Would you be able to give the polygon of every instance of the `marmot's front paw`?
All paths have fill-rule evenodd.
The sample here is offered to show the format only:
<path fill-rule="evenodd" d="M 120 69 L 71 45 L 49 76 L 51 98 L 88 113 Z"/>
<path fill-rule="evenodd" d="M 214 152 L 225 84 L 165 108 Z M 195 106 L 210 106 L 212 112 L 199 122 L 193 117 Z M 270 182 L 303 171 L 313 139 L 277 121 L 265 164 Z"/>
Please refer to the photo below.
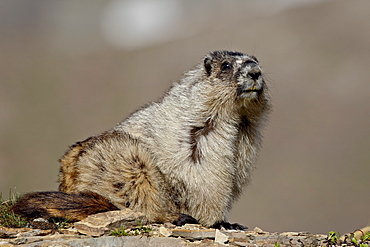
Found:
<path fill-rule="evenodd" d="M 179 216 L 171 223 L 177 226 L 181 226 L 185 224 L 199 224 L 197 220 L 191 216 L 186 214 L 176 213 L 177 214 L 173 214 Z"/>
<path fill-rule="evenodd" d="M 214 228 L 219 229 L 223 228 L 227 230 L 244 230 L 248 229 L 248 227 L 241 225 L 237 223 L 221 222 L 215 224 L 211 227 Z"/>

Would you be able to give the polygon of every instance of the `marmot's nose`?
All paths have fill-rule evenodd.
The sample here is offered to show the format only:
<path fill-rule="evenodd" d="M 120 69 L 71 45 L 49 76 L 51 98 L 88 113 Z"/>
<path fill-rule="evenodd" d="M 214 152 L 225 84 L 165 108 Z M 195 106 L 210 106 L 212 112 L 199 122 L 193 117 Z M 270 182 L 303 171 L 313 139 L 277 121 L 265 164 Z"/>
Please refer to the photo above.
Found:
<path fill-rule="evenodd" d="M 251 70 L 252 71 L 249 71 L 247 75 L 249 75 L 247 76 L 253 80 L 258 80 L 261 75 L 261 71 L 259 67 L 258 66 L 254 66 Z"/>

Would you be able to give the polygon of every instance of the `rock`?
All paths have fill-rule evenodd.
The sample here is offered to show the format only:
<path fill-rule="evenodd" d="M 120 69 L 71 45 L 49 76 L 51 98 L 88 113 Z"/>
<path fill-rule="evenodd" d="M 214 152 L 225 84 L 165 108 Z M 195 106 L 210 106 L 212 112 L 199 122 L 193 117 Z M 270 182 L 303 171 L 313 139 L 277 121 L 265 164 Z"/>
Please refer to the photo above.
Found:
<path fill-rule="evenodd" d="M 159 228 L 159 232 L 162 236 L 167 237 L 169 237 L 171 234 L 171 232 L 166 228 L 162 226 L 162 227 Z"/>
<path fill-rule="evenodd" d="M 109 236 L 105 236 L 98 238 L 92 238 L 80 240 L 76 240 L 68 242 L 68 246 L 80 247 L 91 246 L 89 247 L 112 246 L 132 247 L 143 246 L 150 246 L 155 247 L 153 246 L 163 247 L 186 246 L 186 243 L 182 239 L 168 238 L 155 237 L 155 238 L 150 237 L 134 236 L 117 237 Z"/>
<path fill-rule="evenodd" d="M 208 228 L 204 228 L 202 225 L 198 224 L 186 224 L 182 226 L 181 227 L 181 228 L 191 230 L 207 229 Z"/>
<path fill-rule="evenodd" d="M 15 245 L 10 244 L 7 242 L 1 242 L 0 240 L 0 246 L 3 247 L 12 247 Z"/>
<path fill-rule="evenodd" d="M 246 237 L 246 232 L 242 231 L 233 231 L 231 232 L 232 231 L 228 232 L 228 233 L 231 238 L 240 239 L 238 238 L 245 239 Z"/>
<path fill-rule="evenodd" d="M 245 231 L 228 231 L 227 233 L 229 237 L 229 243 L 231 243 L 236 246 L 247 246 L 249 242 L 248 243 L 249 239 L 248 239 Z"/>
<path fill-rule="evenodd" d="M 32 221 L 37 222 L 42 222 L 49 223 L 47 222 L 49 221 L 44 218 L 43 218 L 39 217 L 41 218 L 37 218 Z"/>
<path fill-rule="evenodd" d="M 252 230 L 255 232 L 264 233 L 264 231 L 260 228 L 259 227 L 256 227 Z"/>
<path fill-rule="evenodd" d="M 230 237 L 226 234 L 217 229 L 215 232 L 215 243 L 224 244 L 228 242 L 229 238 Z"/>
<path fill-rule="evenodd" d="M 215 237 L 215 229 L 208 229 L 192 230 L 184 229 L 178 228 L 180 229 L 173 229 L 171 232 L 171 236 L 176 237 L 181 237 L 190 240 L 195 240 L 210 239 L 214 239 Z"/>
<path fill-rule="evenodd" d="M 16 238 L 23 237 L 38 236 L 42 236 L 50 234 L 54 231 L 50 229 L 48 230 L 35 229 L 29 228 L 9 228 L 0 226 L 0 238 Z"/>
<path fill-rule="evenodd" d="M 353 233 L 353 237 L 357 239 L 358 240 L 367 233 L 370 232 L 370 225 L 368 226 L 366 226 L 360 229 L 355 230 Z M 343 235 L 340 237 L 341 242 L 342 240 L 343 242 L 346 238 L 350 238 L 351 233 L 348 233 Z"/>
<path fill-rule="evenodd" d="M 26 247 L 42 247 L 89 246 L 93 247 L 98 246 L 162 246 L 160 247 L 189 246 L 206 247 L 213 246 L 259 246 L 274 247 L 277 242 L 283 247 L 294 246 L 310 246 L 314 247 L 323 246 L 328 246 L 326 235 L 312 234 L 305 232 L 294 232 L 274 233 L 266 232 L 260 229 L 255 229 L 256 231 L 219 230 L 206 228 L 196 224 L 189 224 L 179 227 L 169 224 L 147 224 L 145 217 L 141 214 L 136 213 L 129 210 L 118 211 L 103 213 L 88 218 L 83 221 L 77 223 L 78 232 L 75 228 L 54 230 L 50 229 L 46 230 L 27 228 L 12 228 L 0 227 L 0 246 L 11 246 L 20 245 Z M 124 225 L 130 236 L 121 237 L 109 236 L 101 236 L 113 229 L 122 227 Z M 348 241 L 343 240 L 332 246 L 354 246 Z M 362 244 L 370 245 L 370 240 Z M 82 236 L 79 232 L 87 234 Z M 99 238 L 90 236 L 100 236 Z"/>
<path fill-rule="evenodd" d="M 77 235 L 56 234 L 53 235 L 45 236 L 43 236 L 23 237 L 9 240 L 8 242 L 11 244 L 18 245 L 27 246 L 52 246 L 54 245 L 49 245 L 49 243 L 53 242 L 57 243 L 62 243 L 69 240 L 73 240 L 77 239 L 86 238 L 86 236 L 78 235 Z M 63 245 L 59 244 L 59 247 Z"/>
<path fill-rule="evenodd" d="M 117 228 L 124 226 L 126 229 L 146 224 L 147 220 L 144 214 L 137 212 L 135 212 L 129 209 L 124 209 L 122 210 L 114 211 L 110 211 L 88 216 L 88 217 L 80 221 L 75 223 L 74 226 L 80 234 L 84 234 L 90 236 L 101 236 Z"/>
<path fill-rule="evenodd" d="M 64 229 L 60 229 L 59 231 L 60 233 L 65 234 L 79 234 L 79 233 L 76 228 L 72 227 L 69 228 Z"/>
<path fill-rule="evenodd" d="M 33 229 L 32 230 L 22 233 L 18 234 L 17 237 L 26 237 L 41 236 L 45 236 L 50 234 L 54 232 L 53 230 L 49 229 L 50 230 Z"/>
<path fill-rule="evenodd" d="M 16 238 L 19 233 L 26 232 L 31 230 L 33 229 L 25 228 L 9 228 L 1 226 L 0 227 L 0 238 Z"/>
<path fill-rule="evenodd" d="M 172 229 L 176 227 L 174 224 L 167 222 L 163 224 L 165 228 L 167 228 Z"/>

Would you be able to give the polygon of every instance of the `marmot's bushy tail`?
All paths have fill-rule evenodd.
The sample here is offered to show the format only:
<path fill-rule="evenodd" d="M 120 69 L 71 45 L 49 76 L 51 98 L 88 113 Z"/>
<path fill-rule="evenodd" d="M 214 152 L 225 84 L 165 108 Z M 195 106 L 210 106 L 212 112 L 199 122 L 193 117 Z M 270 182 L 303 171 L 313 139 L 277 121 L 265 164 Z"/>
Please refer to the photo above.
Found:
<path fill-rule="evenodd" d="M 50 191 L 48 192 L 35 192 L 29 193 L 20 198 L 12 208 L 13 212 L 28 218 L 36 218 L 40 217 L 48 219 L 53 218 L 63 218 L 72 221 L 78 221 L 92 214 L 114 210 L 118 210 L 118 208 L 111 203 L 105 198 L 93 192 L 89 192 L 74 194 L 69 194 L 62 192 Z"/>
<path fill-rule="evenodd" d="M 52 191 L 47 192 L 34 192 L 26 194 L 19 199 L 13 206 L 11 209 L 15 213 L 31 219 L 41 217 L 47 219 L 58 219 L 62 218 L 71 221 L 78 221 L 83 219 L 92 214 L 115 210 L 120 210 L 104 197 L 98 194 L 91 192 L 86 192 L 75 194 L 69 194 L 64 192 Z M 162 217 L 163 222 L 171 222 L 174 224 L 179 226 L 187 223 L 192 224 L 198 224 L 198 221 L 189 215 L 178 213 L 168 213 Z"/>

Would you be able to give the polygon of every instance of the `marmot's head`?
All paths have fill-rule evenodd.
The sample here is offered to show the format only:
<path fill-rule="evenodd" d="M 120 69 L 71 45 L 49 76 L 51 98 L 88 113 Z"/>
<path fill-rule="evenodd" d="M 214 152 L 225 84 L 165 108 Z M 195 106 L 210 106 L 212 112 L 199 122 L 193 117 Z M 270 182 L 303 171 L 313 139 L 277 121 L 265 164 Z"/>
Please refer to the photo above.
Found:
<path fill-rule="evenodd" d="M 213 51 L 204 58 L 204 70 L 209 82 L 214 86 L 220 89 L 218 85 L 233 91 L 232 93 L 235 98 L 240 100 L 257 99 L 263 96 L 265 91 L 267 90 L 265 80 L 264 80 L 261 68 L 256 57 L 238 52 L 226 51 Z"/>

